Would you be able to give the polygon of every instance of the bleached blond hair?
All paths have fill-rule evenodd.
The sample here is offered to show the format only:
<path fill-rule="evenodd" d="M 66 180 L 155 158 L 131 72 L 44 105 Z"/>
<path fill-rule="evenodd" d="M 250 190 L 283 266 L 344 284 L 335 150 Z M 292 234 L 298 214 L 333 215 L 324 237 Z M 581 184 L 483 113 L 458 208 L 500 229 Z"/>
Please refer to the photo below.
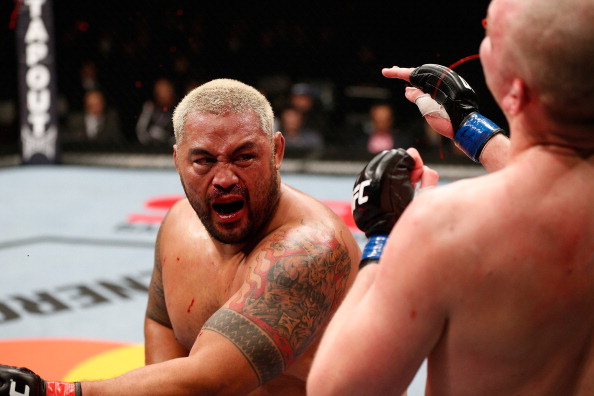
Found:
<path fill-rule="evenodd" d="M 268 135 L 272 141 L 273 135 L 274 114 L 270 103 L 266 97 L 255 88 L 237 80 L 224 78 L 216 79 L 201 85 L 194 89 L 185 96 L 177 106 L 173 115 L 173 121 L 176 143 L 180 143 L 184 137 L 184 128 L 189 114 L 207 114 L 222 115 L 228 113 L 236 113 L 251 110 L 255 112 L 259 119 L 262 131 Z"/>

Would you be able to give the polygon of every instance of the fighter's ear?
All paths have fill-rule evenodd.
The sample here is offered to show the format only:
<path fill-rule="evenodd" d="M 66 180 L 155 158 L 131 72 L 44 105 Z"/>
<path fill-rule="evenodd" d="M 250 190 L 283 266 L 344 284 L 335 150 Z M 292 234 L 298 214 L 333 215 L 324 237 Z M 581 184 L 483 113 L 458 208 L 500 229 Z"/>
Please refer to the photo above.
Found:
<path fill-rule="evenodd" d="M 514 116 L 518 115 L 522 111 L 529 100 L 529 95 L 528 88 L 522 80 L 518 78 L 514 78 L 512 82 L 508 91 L 502 99 L 501 104 L 502 110 L 507 114 Z"/>
<path fill-rule="evenodd" d="M 174 162 L 176 170 L 178 170 L 179 172 L 178 161 L 177 149 L 177 144 L 174 144 L 173 147 L 173 154 Z"/>
<path fill-rule="evenodd" d="M 281 132 L 276 132 L 273 139 L 274 151 L 274 157 L 276 170 L 280 170 L 282 161 L 284 156 L 285 145 L 285 141 L 284 137 Z"/>

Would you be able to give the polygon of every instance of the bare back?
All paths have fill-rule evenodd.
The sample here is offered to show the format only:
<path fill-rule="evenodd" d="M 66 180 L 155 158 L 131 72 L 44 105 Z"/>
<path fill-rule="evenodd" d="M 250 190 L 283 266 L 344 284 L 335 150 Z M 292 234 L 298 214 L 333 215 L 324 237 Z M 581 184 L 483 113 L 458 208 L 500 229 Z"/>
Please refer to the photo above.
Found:
<path fill-rule="evenodd" d="M 458 183 L 455 188 L 445 188 L 426 200 L 426 210 L 440 211 L 439 222 L 429 226 L 431 234 L 436 236 L 431 247 L 432 262 L 440 261 L 439 267 L 429 265 L 421 270 L 437 272 L 442 283 L 425 292 L 436 295 L 444 326 L 429 357 L 428 395 L 555 395 L 564 394 L 585 395 L 594 393 L 594 349 L 592 345 L 594 328 L 594 190 L 585 188 L 594 179 L 594 161 L 587 163 L 554 156 L 535 148 L 507 169 L 483 178 Z M 416 285 L 422 288 L 426 286 L 422 282 Z M 534 163 L 542 164 L 535 170 Z"/>
<path fill-rule="evenodd" d="M 357 244 L 348 229 L 336 215 L 320 202 L 283 184 L 281 201 L 269 225 L 258 242 L 229 255 L 215 245 L 185 198 L 170 211 L 160 233 L 156 262 L 162 275 L 162 307 L 157 310 L 158 302 L 152 304 L 156 313 L 146 315 L 168 328 L 185 355 L 199 355 L 203 349 L 218 342 L 232 345 L 231 349 L 240 350 L 246 362 L 235 365 L 250 367 L 260 375 L 275 377 L 260 379 L 264 383 L 249 395 L 281 394 L 286 395 L 305 395 L 305 381 L 321 331 L 338 305 L 344 293 L 355 277 L 360 252 Z M 279 353 L 289 357 L 282 375 L 267 374 L 267 363 L 257 362 L 258 357 L 250 355 L 250 347 L 241 343 L 250 338 L 256 339 L 275 340 L 267 347 L 275 350 L 270 361 Z M 158 279 L 152 287 L 154 300 L 158 301 Z M 228 378 L 233 378 L 234 369 L 227 369 Z"/>

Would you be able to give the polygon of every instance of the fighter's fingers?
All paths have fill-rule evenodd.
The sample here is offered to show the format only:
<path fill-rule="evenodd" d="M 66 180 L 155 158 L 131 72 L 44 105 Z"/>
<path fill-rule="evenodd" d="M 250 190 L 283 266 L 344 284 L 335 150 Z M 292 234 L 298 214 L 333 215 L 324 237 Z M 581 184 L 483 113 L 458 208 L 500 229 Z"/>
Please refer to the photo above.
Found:
<path fill-rule="evenodd" d="M 382 75 L 389 78 L 396 78 L 401 79 L 406 81 L 410 81 L 410 75 L 415 68 L 402 68 L 395 66 L 394 66 L 390 68 L 386 68 L 382 69 Z"/>
<path fill-rule="evenodd" d="M 406 150 L 409 155 L 413 158 L 414 162 L 414 166 L 411 172 L 411 183 L 415 184 L 420 181 L 423 170 L 423 161 L 417 149 L 412 147 Z"/>
<path fill-rule="evenodd" d="M 428 187 L 432 187 L 436 186 L 439 180 L 439 176 L 438 172 L 433 169 L 429 168 L 428 166 L 424 165 L 423 170 L 420 181 L 420 189 L 423 189 Z"/>
<path fill-rule="evenodd" d="M 425 94 L 424 92 L 417 88 L 413 87 L 406 87 L 405 90 L 405 97 L 411 102 L 415 103 L 418 97 Z"/>
<path fill-rule="evenodd" d="M 411 173 L 411 182 L 414 186 L 420 182 L 420 189 L 437 185 L 439 178 L 439 174 L 434 170 L 425 165 L 418 151 L 414 148 L 408 148 L 407 153 L 415 160 L 415 164 Z"/>

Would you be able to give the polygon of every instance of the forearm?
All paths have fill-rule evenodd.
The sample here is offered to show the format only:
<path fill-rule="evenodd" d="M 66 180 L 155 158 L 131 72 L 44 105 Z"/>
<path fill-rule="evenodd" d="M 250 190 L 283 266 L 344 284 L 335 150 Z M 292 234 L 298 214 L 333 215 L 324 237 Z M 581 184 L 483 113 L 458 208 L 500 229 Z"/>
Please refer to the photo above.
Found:
<path fill-rule="evenodd" d="M 207 381 L 191 365 L 188 358 L 179 358 L 162 363 L 141 367 L 116 378 L 99 381 L 81 381 L 82 392 L 83 396 L 112 396 L 127 395 L 132 396 L 136 395 L 143 396 L 168 396 L 211 395 L 216 394 L 217 389 L 207 385 Z"/>
<path fill-rule="evenodd" d="M 347 396 L 360 394 L 360 390 L 349 381 L 345 381 L 343 374 L 358 370 L 352 366 L 357 364 L 360 368 L 361 362 L 341 356 L 344 351 L 351 351 L 362 335 L 355 330 L 364 319 L 355 314 L 365 295 L 370 289 L 379 268 L 378 264 L 370 264 L 360 270 L 354 283 L 343 302 L 332 319 L 323 336 L 307 382 L 307 394 L 314 396 L 327 396 L 336 395 Z"/>
<path fill-rule="evenodd" d="M 212 331 L 205 331 L 198 338 L 188 357 L 179 358 L 142 367 L 115 378 L 103 381 L 82 382 L 83 396 L 101 396 L 122 395 L 154 396 L 227 395 L 245 395 L 259 386 L 258 378 L 253 368 L 242 352 L 224 336 Z"/>
<path fill-rule="evenodd" d="M 378 273 L 385 266 L 393 263 L 378 263 L 394 226 L 403 212 L 414 197 L 414 185 L 420 180 L 423 185 L 424 166 L 417 151 L 407 152 L 400 149 L 385 151 L 378 154 L 366 165 L 357 178 L 353 191 L 353 217 L 358 227 L 364 232 L 368 239 L 362 251 L 360 267 L 354 283 L 329 324 L 322 338 L 308 378 L 307 393 L 312 396 L 357 396 L 363 394 L 388 394 L 369 379 L 377 365 L 376 358 L 383 353 L 382 339 L 378 335 L 387 329 L 376 329 L 379 318 L 375 311 L 380 309 L 377 292 Z M 366 359 L 366 363 L 361 364 L 361 357 Z"/>
<path fill-rule="evenodd" d="M 480 156 L 480 161 L 484 168 L 489 172 L 494 172 L 504 167 L 508 163 L 510 148 L 510 140 L 504 134 L 497 134 L 487 142 Z"/>
<path fill-rule="evenodd" d="M 325 333 L 324 337 L 331 337 L 335 329 L 340 329 L 346 324 L 352 323 L 353 321 L 352 313 L 361 302 L 365 295 L 370 289 L 375 279 L 379 266 L 376 264 L 370 264 L 360 269 L 355 281 L 331 321 Z"/>
<path fill-rule="evenodd" d="M 375 263 L 369 264 L 359 270 L 356 279 L 344 300 L 341 304 L 339 311 L 347 311 L 344 316 L 349 317 L 348 312 L 352 304 L 355 304 L 359 302 L 367 292 L 371 286 L 374 280 L 379 266 Z"/>

